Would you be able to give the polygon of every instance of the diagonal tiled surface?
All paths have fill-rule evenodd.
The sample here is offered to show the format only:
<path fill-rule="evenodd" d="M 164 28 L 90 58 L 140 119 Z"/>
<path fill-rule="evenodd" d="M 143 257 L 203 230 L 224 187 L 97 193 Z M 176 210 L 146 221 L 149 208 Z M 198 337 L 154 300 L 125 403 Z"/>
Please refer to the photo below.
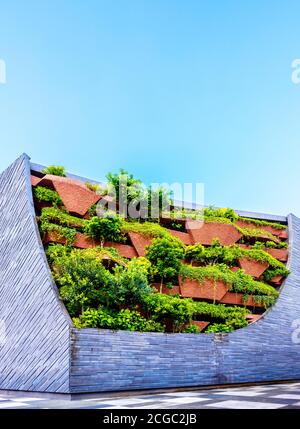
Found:
<path fill-rule="evenodd" d="M 105 397 L 100 397 L 95 394 L 95 397 L 82 398 L 73 400 L 49 399 L 42 395 L 33 397 L 23 394 L 10 395 L 1 394 L 0 399 L 0 409 L 10 408 L 11 409 L 21 409 L 25 408 L 36 409 L 152 409 L 260 409 L 300 408 L 300 383 L 264 385 L 234 388 L 214 389 L 203 389 L 188 391 L 141 394 L 112 396 L 108 393 Z"/>
<path fill-rule="evenodd" d="M 277 409 L 285 407 L 285 405 L 284 404 L 276 403 L 267 403 L 255 401 L 245 401 L 243 400 L 239 401 L 235 400 L 228 400 L 226 401 L 218 402 L 211 404 L 207 405 L 209 406 L 213 406 L 215 408 L 236 409 Z"/>

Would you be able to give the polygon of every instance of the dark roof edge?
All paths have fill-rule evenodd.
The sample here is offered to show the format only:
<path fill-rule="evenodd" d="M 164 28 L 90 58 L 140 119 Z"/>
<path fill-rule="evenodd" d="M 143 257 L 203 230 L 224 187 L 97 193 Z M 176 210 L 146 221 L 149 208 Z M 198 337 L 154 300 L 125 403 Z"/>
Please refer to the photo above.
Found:
<path fill-rule="evenodd" d="M 245 217 L 252 218 L 269 221 L 279 222 L 283 223 L 287 223 L 287 217 L 285 216 L 269 214 L 248 211 L 238 210 L 234 211 L 239 215 Z M 91 183 L 99 184 L 103 183 L 96 180 L 89 179 L 85 177 L 79 176 L 71 173 L 67 173 L 67 176 L 73 179 Z M 31 171 L 42 172 L 45 166 L 35 163 L 31 163 Z M 193 209 L 202 208 L 199 204 L 185 202 L 184 205 L 185 208 Z M 175 201 L 175 205 L 182 206 L 182 203 L 178 201 Z"/>

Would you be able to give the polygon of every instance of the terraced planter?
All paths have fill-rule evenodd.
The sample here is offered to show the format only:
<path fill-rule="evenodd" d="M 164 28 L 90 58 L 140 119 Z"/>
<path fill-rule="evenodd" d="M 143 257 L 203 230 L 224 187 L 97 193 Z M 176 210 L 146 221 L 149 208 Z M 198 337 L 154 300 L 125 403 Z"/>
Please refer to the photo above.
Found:
<path fill-rule="evenodd" d="M 104 247 L 111 247 L 116 249 L 120 255 L 121 256 L 126 258 L 131 259 L 138 256 L 138 255 L 134 247 L 129 245 L 119 243 L 111 242 L 105 242 L 104 245 Z"/>
<path fill-rule="evenodd" d="M 41 179 L 42 178 L 32 175 L 31 176 L 31 184 L 33 187 L 37 186 Z"/>
<path fill-rule="evenodd" d="M 268 253 L 276 259 L 277 259 L 282 262 L 286 262 L 288 259 L 288 249 L 284 248 L 278 248 L 280 249 L 274 248 L 267 248 L 267 247 L 263 249 L 263 250 Z M 252 248 L 252 246 L 243 244 L 239 244 L 240 247 L 248 250 Z"/>
<path fill-rule="evenodd" d="M 279 275 L 276 275 L 278 276 L 274 276 L 271 280 L 271 284 L 272 283 L 277 286 L 280 286 L 281 285 L 283 280 L 283 276 Z"/>
<path fill-rule="evenodd" d="M 46 244 L 53 243 L 64 244 L 64 246 L 67 242 L 67 240 L 66 238 L 61 236 L 60 234 L 55 231 L 50 231 L 46 232 L 43 238 L 43 243 Z"/>
<path fill-rule="evenodd" d="M 129 232 L 128 235 L 131 241 L 131 242 L 135 249 L 139 257 L 140 256 L 145 256 L 146 250 L 145 252 L 145 248 L 151 244 L 152 240 L 152 239 L 141 234 L 133 232 Z"/>
<path fill-rule="evenodd" d="M 279 237 L 280 238 L 287 238 L 287 233 L 285 229 L 280 229 L 273 227 L 270 225 L 257 225 L 257 224 L 241 220 L 237 220 L 235 223 L 239 226 L 243 228 L 252 228 L 262 230 L 264 230 L 271 233 L 272 234 Z"/>
<path fill-rule="evenodd" d="M 275 258 L 282 262 L 286 262 L 288 258 L 288 250 L 284 248 L 282 249 L 270 248 L 266 248 L 265 251 Z"/>
<path fill-rule="evenodd" d="M 186 297 L 202 299 L 214 301 L 220 301 L 227 292 L 229 287 L 221 281 L 216 281 L 209 279 L 204 279 L 202 284 L 196 280 L 188 279 L 189 278 L 183 279 L 179 276 L 180 294 L 184 297 Z"/>
<path fill-rule="evenodd" d="M 121 256 L 126 258 L 131 259 L 138 256 L 136 250 L 131 246 L 119 243 L 111 242 L 105 242 L 103 247 L 111 248 L 115 248 Z M 96 246 L 100 246 L 100 242 L 98 242 L 84 234 L 81 233 L 77 233 L 73 245 L 75 248 L 84 249 L 93 248 Z M 53 243 L 66 244 L 67 240 L 65 237 L 61 237 L 57 232 L 53 231 L 48 231 L 43 238 L 44 244 Z"/>
<path fill-rule="evenodd" d="M 64 205 L 70 214 L 75 215 L 84 216 L 92 205 L 97 203 L 101 197 L 94 192 L 88 189 L 82 182 L 71 179 L 64 177 L 55 176 L 47 174 L 39 180 L 35 180 L 35 186 L 43 186 L 47 187 L 52 188 L 59 194 L 62 200 Z"/>
<path fill-rule="evenodd" d="M 216 223 L 208 222 L 210 223 L 203 223 L 198 221 L 192 220 L 188 220 L 186 223 L 186 228 L 191 236 L 194 243 L 200 243 L 204 245 L 211 245 L 214 240 L 218 239 L 222 245 L 231 245 L 236 243 L 242 236 L 233 225 L 228 224 Z"/>
<path fill-rule="evenodd" d="M 224 304 L 237 305 L 241 305 L 249 307 L 259 307 L 263 308 L 265 306 L 261 303 L 256 303 L 251 295 L 245 302 L 244 298 L 244 294 L 240 293 L 231 292 L 227 292 L 222 298 L 220 302 Z"/>
<path fill-rule="evenodd" d="M 191 324 L 197 326 L 199 329 L 201 333 L 210 323 L 211 322 L 201 321 L 197 321 L 193 320 L 192 319 Z"/>
<path fill-rule="evenodd" d="M 261 319 L 262 315 L 250 314 L 248 315 L 247 315 L 246 319 L 248 320 L 250 324 L 256 322 L 260 319 Z"/>
<path fill-rule="evenodd" d="M 250 275 L 254 277 L 255 278 L 259 278 L 265 271 L 269 266 L 268 262 L 263 262 L 257 261 L 250 259 L 243 257 L 245 258 L 239 258 L 238 261 L 241 269 L 242 268 L 245 272 L 245 273 Z"/>
<path fill-rule="evenodd" d="M 187 233 L 179 231 L 171 230 L 169 230 L 170 234 L 175 237 L 179 239 L 186 245 L 192 245 L 193 243 L 193 241 L 191 235 Z"/>

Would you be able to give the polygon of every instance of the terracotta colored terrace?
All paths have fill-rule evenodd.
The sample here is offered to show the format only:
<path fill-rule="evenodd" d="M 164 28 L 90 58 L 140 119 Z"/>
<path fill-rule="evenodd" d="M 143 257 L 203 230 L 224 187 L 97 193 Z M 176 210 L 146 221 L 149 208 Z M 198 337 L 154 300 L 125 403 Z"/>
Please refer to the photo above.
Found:
<path fill-rule="evenodd" d="M 97 217 L 95 205 L 110 198 L 100 187 L 77 178 L 60 176 L 36 169 L 31 169 L 31 180 L 36 214 L 42 239 L 53 275 L 59 289 L 64 292 L 61 296 L 76 326 L 106 328 L 105 322 L 101 322 L 99 314 L 96 322 L 91 316 L 96 314 L 99 307 L 91 302 L 89 306 L 82 305 L 86 312 L 73 308 L 71 299 L 60 280 L 63 268 L 53 262 L 54 251 L 61 252 L 64 247 L 69 255 L 92 255 L 97 258 L 106 273 L 115 273 L 115 269 L 130 270 L 134 261 L 149 262 L 148 283 L 156 300 L 155 304 L 144 304 L 138 301 L 131 305 L 125 300 L 119 309 L 123 312 L 129 309 L 144 320 L 151 318 L 155 321 L 153 326 L 142 330 L 201 333 L 218 332 L 229 332 L 255 322 L 262 317 L 267 308 L 275 304 L 283 281 L 289 273 L 286 267 L 288 256 L 288 236 L 286 223 L 242 216 L 230 209 L 205 208 L 203 222 L 197 219 L 195 210 L 186 211 L 185 215 L 179 218 L 174 216 L 174 211 L 167 217 L 163 216 L 156 222 L 122 219 L 119 226 L 121 234 L 115 239 L 99 239 L 89 232 L 89 224 Z M 177 306 L 181 301 L 196 306 L 187 318 L 179 323 L 176 317 L 168 314 L 164 317 L 155 318 L 155 306 L 163 305 L 158 296 L 168 297 L 170 305 Z M 178 268 L 169 275 L 160 275 L 159 267 L 165 257 L 150 259 L 160 244 L 164 247 L 164 243 L 173 243 L 170 248 L 177 246 L 178 256 Z M 239 321 L 235 323 L 236 314 Z"/>

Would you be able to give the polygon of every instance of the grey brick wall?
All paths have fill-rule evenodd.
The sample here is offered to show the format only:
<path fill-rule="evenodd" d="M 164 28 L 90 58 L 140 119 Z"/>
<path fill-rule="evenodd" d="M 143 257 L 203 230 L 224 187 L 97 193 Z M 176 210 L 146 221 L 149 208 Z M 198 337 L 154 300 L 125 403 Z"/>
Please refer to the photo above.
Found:
<path fill-rule="evenodd" d="M 280 296 L 275 304 L 260 321 L 240 330 L 225 335 L 205 334 L 177 334 L 141 333 L 87 329 L 79 330 L 73 329 L 72 342 L 71 392 L 91 392 L 111 390 L 120 390 L 190 386 L 257 381 L 266 381 L 300 379 L 300 344 L 294 344 L 292 340 L 292 322 L 300 317 L 300 220 L 291 214 L 288 218 L 290 245 L 289 265 L 292 272 L 283 285 Z"/>
<path fill-rule="evenodd" d="M 52 281 L 37 227 L 33 205 L 30 180 L 30 164 L 28 156 L 24 155 L 0 175 L 0 321 L 1 325 L 0 348 L 0 389 L 54 392 L 65 393 L 69 391 L 70 357 L 70 333 L 71 321 L 63 305 L 59 300 L 56 287 Z"/>

